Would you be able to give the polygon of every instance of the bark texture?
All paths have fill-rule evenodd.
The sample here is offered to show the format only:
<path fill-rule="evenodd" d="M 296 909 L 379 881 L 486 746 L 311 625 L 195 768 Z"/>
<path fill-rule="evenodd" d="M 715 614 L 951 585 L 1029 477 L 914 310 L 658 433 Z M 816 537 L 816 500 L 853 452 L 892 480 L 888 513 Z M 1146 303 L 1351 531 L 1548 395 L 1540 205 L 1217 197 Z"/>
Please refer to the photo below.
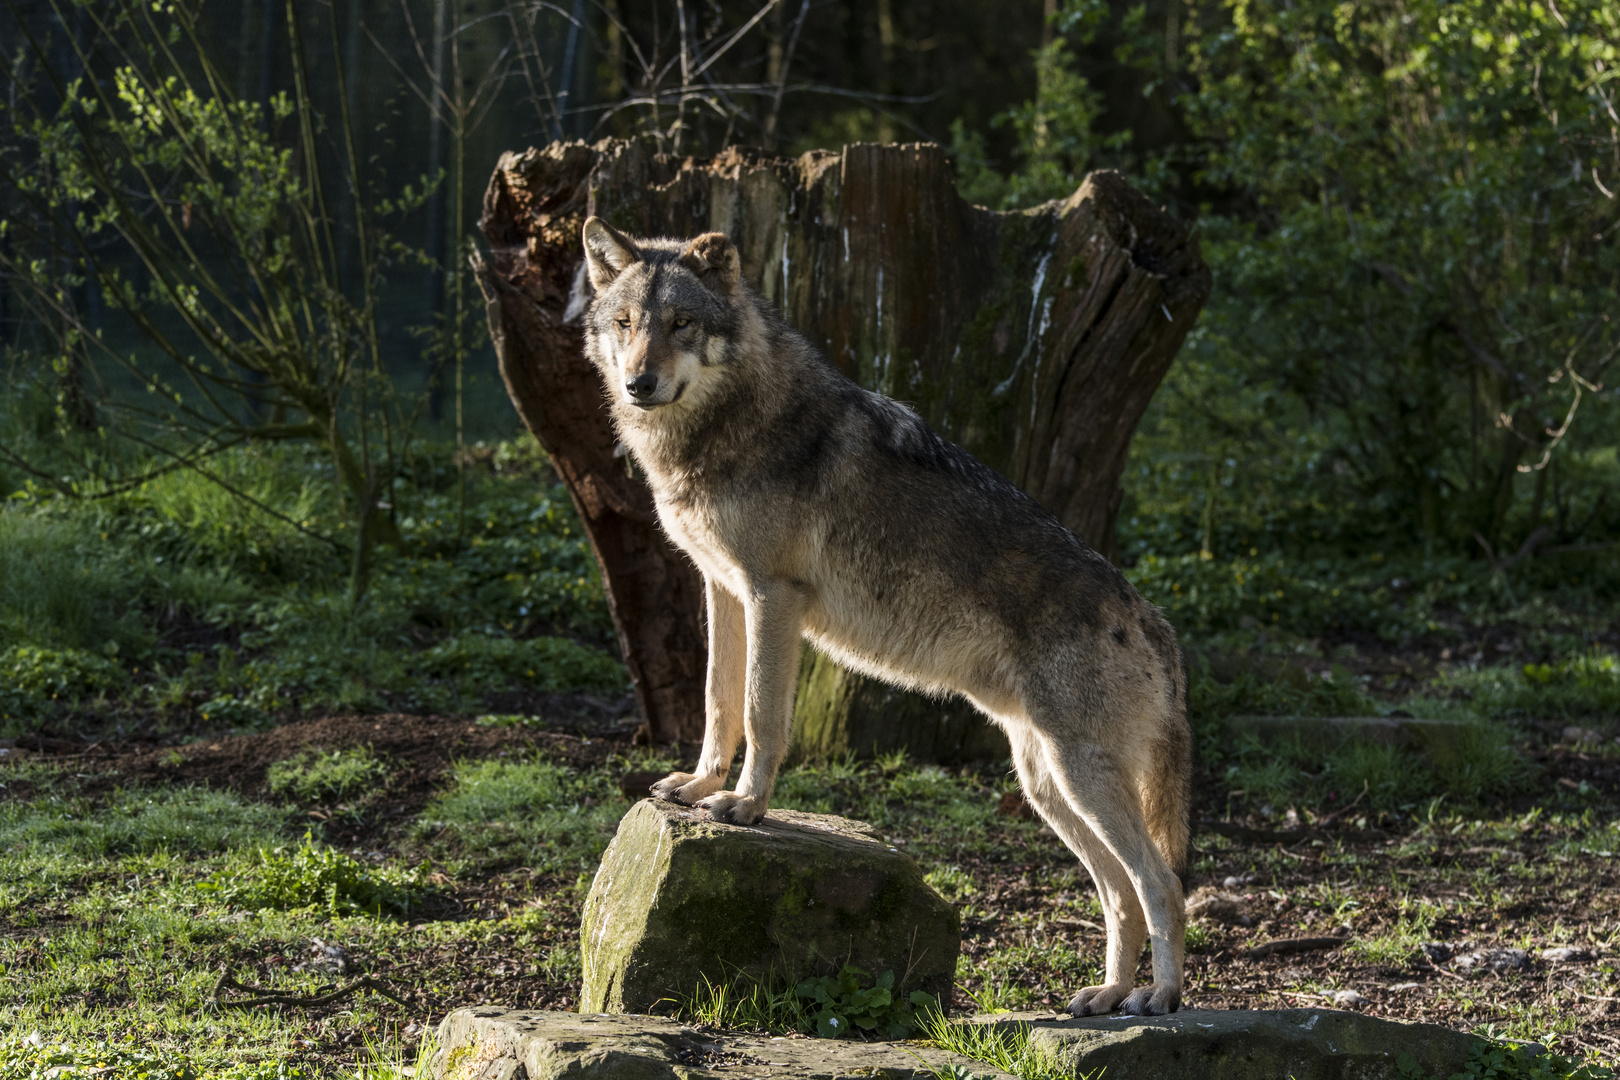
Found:
<path fill-rule="evenodd" d="M 616 457 L 599 379 L 582 354 L 578 317 L 585 301 L 579 226 L 593 212 L 632 236 L 689 235 L 718 229 L 739 244 L 743 273 L 844 372 L 864 386 L 912 404 L 934 428 L 1016 482 L 1097 549 L 1112 557 L 1121 477 L 1132 434 L 1210 290 L 1196 235 L 1110 172 L 1092 173 L 1072 197 L 1025 212 L 995 212 L 967 204 L 957 196 L 947 159 L 936 145 L 857 145 L 786 159 L 734 148 L 708 162 L 652 155 L 637 144 L 610 140 L 591 146 L 563 143 L 502 156 L 488 187 L 482 226 L 490 251 L 479 267 L 501 370 L 520 415 L 556 461 L 594 544 L 637 693 L 656 739 L 695 739 L 701 734 L 704 646 L 699 627 L 701 589 L 696 571 L 658 532 L 646 484 Z M 876 687 L 817 657 L 802 671 L 796 742 L 804 753 L 869 752 L 905 746 L 916 754 L 946 760 L 995 750 L 967 709 Z"/>

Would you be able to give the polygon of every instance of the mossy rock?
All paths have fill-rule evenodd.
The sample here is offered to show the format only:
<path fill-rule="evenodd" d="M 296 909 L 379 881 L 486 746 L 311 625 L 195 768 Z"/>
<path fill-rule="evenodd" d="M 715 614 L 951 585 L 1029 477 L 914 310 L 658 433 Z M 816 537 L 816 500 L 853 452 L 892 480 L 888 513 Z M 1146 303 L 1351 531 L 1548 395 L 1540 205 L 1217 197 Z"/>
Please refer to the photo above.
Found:
<path fill-rule="evenodd" d="M 901 992 L 920 990 L 948 1000 L 960 945 L 960 916 L 925 882 L 917 863 L 863 823 L 833 816 L 773 809 L 757 827 L 717 824 L 698 811 L 648 799 L 629 811 L 603 858 L 585 907 L 581 934 L 584 981 L 580 1010 L 589 1013 L 662 1011 L 661 1002 L 692 996 L 706 980 L 718 986 L 739 977 L 777 986 L 808 976 L 832 974 L 848 962 L 876 977 L 892 969 Z"/>
<path fill-rule="evenodd" d="M 1217 1011 L 1187 1010 L 1165 1017 L 1110 1017 L 1061 1019 L 1051 1014 L 1004 1014 L 974 1018 L 974 1022 L 1027 1029 L 1032 1046 L 1045 1049 L 1076 1076 L 1106 1075 L 1107 1080 L 1156 1080 L 1173 1077 L 1196 1077 L 1200 1080 L 1397 1080 L 1411 1073 L 1402 1070 L 1402 1062 L 1422 1076 L 1449 1076 L 1463 1069 L 1476 1039 L 1468 1034 L 1431 1024 L 1391 1020 L 1331 1009 L 1293 1009 L 1272 1011 Z"/>

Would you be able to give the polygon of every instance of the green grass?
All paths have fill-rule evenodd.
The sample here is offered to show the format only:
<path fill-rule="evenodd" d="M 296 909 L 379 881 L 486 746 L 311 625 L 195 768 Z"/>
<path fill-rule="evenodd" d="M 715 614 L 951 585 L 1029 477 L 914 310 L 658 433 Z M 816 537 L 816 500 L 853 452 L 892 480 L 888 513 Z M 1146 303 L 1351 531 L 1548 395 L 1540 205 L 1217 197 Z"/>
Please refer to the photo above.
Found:
<path fill-rule="evenodd" d="M 1249 734 L 1233 742 L 1218 723 L 1205 723 L 1200 742 L 1207 764 L 1221 769 L 1234 806 L 1269 807 L 1277 814 L 1289 805 L 1318 814 L 1341 812 L 1354 805 L 1358 813 L 1412 815 L 1438 796 L 1463 809 L 1482 806 L 1499 797 L 1524 791 L 1534 780 L 1533 769 L 1513 746 L 1511 733 L 1501 725 L 1464 712 L 1465 723 L 1429 749 L 1353 739 L 1331 749 L 1307 744 L 1296 738 L 1262 740 Z"/>
<path fill-rule="evenodd" d="M 535 871 L 586 873 L 593 870 L 628 805 L 605 773 L 584 773 L 544 760 L 514 761 L 500 759 L 460 763 L 454 768 L 449 789 L 424 809 L 412 833 L 418 847 L 436 858 L 456 860 L 487 869 L 523 865 Z"/>
<path fill-rule="evenodd" d="M 389 772 L 388 765 L 376 756 L 369 747 L 356 747 L 343 750 L 324 751 L 308 747 L 292 757 L 270 764 L 266 774 L 266 785 L 271 793 L 305 803 L 358 797 L 371 793 L 383 784 Z"/>
<path fill-rule="evenodd" d="M 1055 1050 L 1032 1042 L 1028 1027 L 1023 1025 L 997 1025 L 954 1022 L 936 1013 L 925 1022 L 924 1033 L 929 1042 L 940 1049 L 981 1062 L 1025 1080 L 1090 1080 L 1089 1076 L 1075 1077 L 1071 1068 Z M 974 1080 L 971 1075 L 963 1076 L 961 1069 L 935 1073 L 939 1080 Z"/>
<path fill-rule="evenodd" d="M 281 910 L 316 910 L 332 917 L 365 915 L 408 917 L 425 894 L 422 869 L 373 866 L 317 842 L 307 833 L 300 845 L 261 848 L 245 859 L 236 859 L 196 887 L 211 899 L 239 911 Z"/>
<path fill-rule="evenodd" d="M 311 533 L 344 539 L 352 524 L 335 492 L 330 463 L 305 447 L 242 448 L 216 458 L 213 467 L 225 480 L 276 511 L 280 518 L 251 507 L 191 472 L 170 472 L 126 493 L 82 503 L 29 488 L 0 507 L 0 666 L 25 677 L 0 683 L 0 735 L 26 730 L 89 701 L 182 718 L 192 711 L 214 726 L 261 727 L 277 715 L 327 708 L 478 712 L 490 693 L 522 689 L 623 695 L 629 684 L 619 661 L 595 564 L 566 495 L 526 440 L 497 448 L 498 475 L 474 472 L 463 509 L 445 447 L 422 453 L 393 493 L 402 542 L 375 555 L 372 587 L 358 605 L 348 598 L 348 561 Z M 208 647 L 169 645 L 170 627 L 201 624 L 223 641 Z"/>

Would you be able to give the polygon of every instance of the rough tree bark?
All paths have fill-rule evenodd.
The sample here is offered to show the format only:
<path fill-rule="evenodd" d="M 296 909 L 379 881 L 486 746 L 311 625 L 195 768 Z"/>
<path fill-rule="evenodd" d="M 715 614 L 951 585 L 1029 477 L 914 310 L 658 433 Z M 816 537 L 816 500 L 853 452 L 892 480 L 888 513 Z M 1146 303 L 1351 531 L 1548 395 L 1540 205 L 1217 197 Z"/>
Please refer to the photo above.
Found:
<path fill-rule="evenodd" d="M 615 450 L 599 380 L 582 354 L 578 319 L 585 298 L 579 226 L 593 212 L 631 235 L 686 235 L 724 230 L 740 247 L 744 274 L 841 369 L 862 385 L 910 403 L 939 431 L 1012 479 L 1099 550 L 1112 557 L 1121 478 L 1132 433 L 1209 292 L 1210 278 L 1195 235 L 1111 172 L 1092 173 L 1072 197 L 1025 212 L 999 213 L 968 205 L 956 194 L 949 164 L 936 145 L 858 145 L 786 159 L 734 148 L 707 162 L 652 155 L 636 144 L 611 140 L 595 145 L 564 143 L 502 156 L 487 191 L 482 227 L 491 252 L 478 268 L 503 377 L 523 420 L 552 456 L 595 546 L 631 675 L 655 740 L 693 740 L 701 734 L 704 651 L 699 575 L 657 530 L 647 485 Z M 949 760 L 997 752 L 1002 743 L 965 705 L 935 702 L 871 683 L 814 655 L 801 671 L 795 742 L 800 753 L 820 755 L 905 748 L 916 757 Z"/>

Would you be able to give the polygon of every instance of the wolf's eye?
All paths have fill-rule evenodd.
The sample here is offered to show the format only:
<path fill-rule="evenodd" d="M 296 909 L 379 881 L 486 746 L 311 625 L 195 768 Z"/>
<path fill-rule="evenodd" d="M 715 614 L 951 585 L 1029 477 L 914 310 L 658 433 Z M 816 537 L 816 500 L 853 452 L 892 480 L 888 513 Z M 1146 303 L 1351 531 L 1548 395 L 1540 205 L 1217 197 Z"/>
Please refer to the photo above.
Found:
<path fill-rule="evenodd" d="M 674 319 L 672 325 L 674 329 L 678 330 L 683 329 L 691 325 L 691 319 L 686 317 L 679 317 Z"/>
<path fill-rule="evenodd" d="M 629 329 L 631 325 L 631 320 L 628 318 L 620 318 L 615 320 L 616 324 L 623 329 Z"/>

